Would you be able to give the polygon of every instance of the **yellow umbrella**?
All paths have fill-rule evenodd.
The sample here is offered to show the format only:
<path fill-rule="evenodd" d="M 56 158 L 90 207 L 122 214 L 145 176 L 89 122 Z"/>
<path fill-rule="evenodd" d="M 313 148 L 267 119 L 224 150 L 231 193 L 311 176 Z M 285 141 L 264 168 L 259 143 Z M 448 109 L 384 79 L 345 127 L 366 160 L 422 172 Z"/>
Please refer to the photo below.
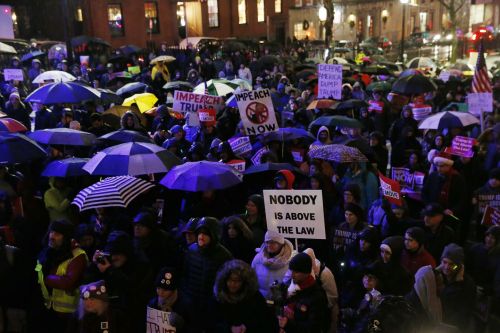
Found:
<path fill-rule="evenodd" d="M 130 106 L 135 103 L 141 112 L 143 113 L 153 108 L 154 104 L 158 101 L 158 99 L 154 94 L 150 93 L 139 93 L 141 94 L 136 94 L 128 98 L 126 98 L 122 104 L 124 106 Z"/>
<path fill-rule="evenodd" d="M 150 64 L 155 64 L 159 62 L 163 62 L 168 63 L 175 61 L 176 59 L 175 57 L 166 55 L 162 55 L 155 58 L 150 61 Z"/>

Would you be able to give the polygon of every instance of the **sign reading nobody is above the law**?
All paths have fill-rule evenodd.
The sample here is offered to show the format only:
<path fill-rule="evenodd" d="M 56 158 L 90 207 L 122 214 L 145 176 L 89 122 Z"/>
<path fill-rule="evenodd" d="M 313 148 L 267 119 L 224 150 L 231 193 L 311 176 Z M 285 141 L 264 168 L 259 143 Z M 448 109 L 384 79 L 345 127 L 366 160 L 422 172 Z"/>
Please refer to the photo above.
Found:
<path fill-rule="evenodd" d="M 285 237 L 292 238 L 317 239 L 326 239 L 325 226 L 324 220 L 322 192 L 319 190 L 263 190 L 267 223 L 268 230 L 274 230 Z"/>

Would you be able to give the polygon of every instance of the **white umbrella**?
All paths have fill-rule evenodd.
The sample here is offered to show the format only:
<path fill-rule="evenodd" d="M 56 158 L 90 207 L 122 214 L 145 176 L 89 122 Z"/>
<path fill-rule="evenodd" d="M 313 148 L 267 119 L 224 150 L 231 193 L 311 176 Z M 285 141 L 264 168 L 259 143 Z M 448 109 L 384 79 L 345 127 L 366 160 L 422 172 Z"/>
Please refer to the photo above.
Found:
<path fill-rule="evenodd" d="M 419 124 L 419 129 L 433 129 L 456 128 L 460 128 L 474 124 L 479 124 L 479 120 L 473 115 L 466 112 L 446 111 L 444 112 L 440 112 L 425 119 Z"/>
<path fill-rule="evenodd" d="M 208 90 L 208 94 L 218 96 L 224 96 L 228 94 L 234 93 L 235 89 L 239 87 L 239 85 L 225 79 L 214 79 L 204 82 L 203 82 L 198 85 L 193 89 L 193 93 L 200 94 L 205 94 L 205 90 Z"/>
<path fill-rule="evenodd" d="M 240 86 L 242 89 L 247 90 L 251 90 L 253 89 L 251 83 L 250 83 L 246 80 L 238 78 L 236 78 L 230 81 Z"/>
<path fill-rule="evenodd" d="M 75 81 L 76 77 L 66 72 L 57 70 L 50 70 L 52 71 L 47 71 L 42 73 L 35 78 L 32 83 L 40 84 L 44 83 L 61 82 L 66 82 Z"/>
<path fill-rule="evenodd" d="M 0 42 L 0 53 L 6 53 L 13 54 L 17 54 L 17 52 L 14 47 L 11 46 L 7 44 Z"/>
<path fill-rule="evenodd" d="M 338 64 L 349 64 L 349 63 L 345 58 L 337 57 L 333 57 L 328 60 L 328 64 L 333 64 L 335 60 L 337 63 Z"/>
<path fill-rule="evenodd" d="M 405 65 L 409 68 L 430 68 L 434 70 L 438 67 L 437 66 L 435 62 L 430 58 L 426 57 L 417 57 L 412 59 Z"/>

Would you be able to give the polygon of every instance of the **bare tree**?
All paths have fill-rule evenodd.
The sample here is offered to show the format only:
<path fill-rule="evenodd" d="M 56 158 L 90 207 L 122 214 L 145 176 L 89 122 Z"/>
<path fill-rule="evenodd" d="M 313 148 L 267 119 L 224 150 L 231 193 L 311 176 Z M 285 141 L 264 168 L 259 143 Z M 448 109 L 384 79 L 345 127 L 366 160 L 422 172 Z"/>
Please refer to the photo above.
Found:
<path fill-rule="evenodd" d="M 450 60 L 452 63 L 456 62 L 458 51 L 457 46 L 458 48 L 458 42 L 456 34 L 457 29 L 459 26 L 460 19 L 459 15 L 460 11 L 463 7 L 466 4 L 467 0 L 439 0 L 443 7 L 447 10 L 451 25 L 451 28 L 453 37 L 451 47 L 452 45 L 452 50 Z"/>

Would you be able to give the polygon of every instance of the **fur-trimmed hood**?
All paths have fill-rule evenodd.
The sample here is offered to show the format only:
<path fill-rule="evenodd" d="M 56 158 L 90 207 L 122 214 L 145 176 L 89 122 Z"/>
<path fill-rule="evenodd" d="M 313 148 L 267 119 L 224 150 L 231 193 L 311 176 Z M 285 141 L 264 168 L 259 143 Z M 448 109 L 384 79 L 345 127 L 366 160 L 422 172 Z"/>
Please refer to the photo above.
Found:
<path fill-rule="evenodd" d="M 241 260 L 236 259 L 226 262 L 218 272 L 216 278 L 213 289 L 216 300 L 221 303 L 228 303 L 235 304 L 254 296 L 258 289 L 257 277 L 254 270 L 248 264 Z M 236 295 L 230 295 L 228 292 L 226 282 L 232 273 L 238 274 L 242 281 L 241 291 Z"/>
<path fill-rule="evenodd" d="M 254 264 L 262 264 L 270 269 L 280 269 L 285 266 L 288 266 L 288 264 L 293 255 L 295 254 L 292 243 L 285 238 L 285 242 L 279 254 L 273 257 L 270 257 L 267 251 L 266 243 L 263 243 L 257 254 L 254 259 Z"/>

